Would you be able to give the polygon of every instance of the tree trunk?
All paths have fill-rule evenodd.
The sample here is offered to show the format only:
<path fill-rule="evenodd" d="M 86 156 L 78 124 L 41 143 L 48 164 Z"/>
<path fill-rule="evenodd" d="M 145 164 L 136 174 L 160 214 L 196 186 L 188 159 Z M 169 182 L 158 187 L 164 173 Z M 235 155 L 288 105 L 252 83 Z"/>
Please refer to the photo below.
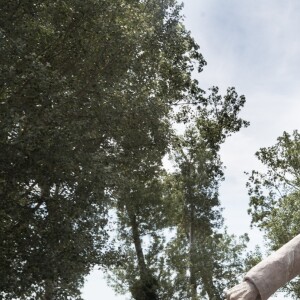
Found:
<path fill-rule="evenodd" d="M 131 288 L 131 292 L 134 299 L 139 300 L 158 300 L 158 298 L 156 290 L 157 282 L 148 269 L 146 265 L 139 231 L 137 219 L 135 214 L 128 210 L 128 215 L 129 215 L 132 232 L 132 236 L 136 252 L 139 270 L 140 276 L 140 280 Z"/>
<path fill-rule="evenodd" d="M 212 278 L 207 279 L 207 274 L 204 275 L 206 276 L 202 276 L 202 278 L 204 289 L 208 296 L 208 299 L 211 300 L 220 300 L 224 299 L 222 297 L 218 295 L 218 293 L 215 288 L 212 281 Z"/>
<path fill-rule="evenodd" d="M 193 202 L 193 188 L 191 184 L 192 179 L 191 178 L 191 166 L 188 162 L 187 175 L 187 192 L 185 202 L 186 202 L 187 212 L 186 216 L 188 221 L 187 231 L 188 235 L 189 251 L 188 256 L 189 254 L 189 264 L 188 268 L 189 272 L 189 284 L 190 300 L 197 300 L 197 282 L 195 264 L 195 227 L 195 206 Z"/>
<path fill-rule="evenodd" d="M 129 213 L 131 225 L 132 233 L 133 240 L 136 252 L 140 274 L 141 278 L 143 278 L 147 272 L 147 269 L 143 252 L 140 236 L 138 226 L 138 224 L 136 219 L 136 215 L 132 213 Z"/>
<path fill-rule="evenodd" d="M 190 276 L 189 280 L 190 288 L 191 300 L 196 300 L 197 298 L 197 282 L 196 278 L 195 261 L 195 235 L 194 214 L 194 207 L 195 206 L 191 205 L 189 231 L 189 270 Z"/>
<path fill-rule="evenodd" d="M 48 280 L 46 280 L 45 283 L 45 293 L 43 298 L 41 299 L 46 300 L 54 300 L 54 290 L 52 281 Z"/>
<path fill-rule="evenodd" d="M 47 207 L 48 213 L 48 217 L 49 219 L 49 215 L 54 212 L 50 212 L 51 208 L 50 209 L 51 205 L 49 205 L 50 193 L 50 186 L 46 183 L 42 184 L 40 184 L 41 190 L 41 203 L 45 203 Z M 46 279 L 45 282 L 45 290 L 44 295 L 42 298 L 42 300 L 54 300 L 54 285 L 52 280 L 48 279 Z"/>

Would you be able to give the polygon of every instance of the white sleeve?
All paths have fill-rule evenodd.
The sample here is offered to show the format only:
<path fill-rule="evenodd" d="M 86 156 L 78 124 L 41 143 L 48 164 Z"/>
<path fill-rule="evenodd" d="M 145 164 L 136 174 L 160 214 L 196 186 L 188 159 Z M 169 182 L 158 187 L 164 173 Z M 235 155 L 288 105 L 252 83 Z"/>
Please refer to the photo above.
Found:
<path fill-rule="evenodd" d="M 262 261 L 254 267 L 246 274 L 245 279 L 251 282 L 255 285 L 259 292 L 262 300 L 266 300 L 281 287 L 300 273 L 300 235 L 298 235 L 290 241 L 264 260 Z"/>

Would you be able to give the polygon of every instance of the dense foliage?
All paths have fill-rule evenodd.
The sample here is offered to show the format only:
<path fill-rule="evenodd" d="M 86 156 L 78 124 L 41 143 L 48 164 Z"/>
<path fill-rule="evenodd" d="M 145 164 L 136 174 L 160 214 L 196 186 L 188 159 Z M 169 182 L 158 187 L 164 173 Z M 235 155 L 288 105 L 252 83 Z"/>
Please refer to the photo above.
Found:
<path fill-rule="evenodd" d="M 238 245 L 232 237 L 218 231 L 222 223 L 218 197 L 218 187 L 223 175 L 218 151 L 227 136 L 248 124 L 237 116 L 246 101 L 231 88 L 223 98 L 215 86 L 208 97 L 191 75 L 194 69 L 200 72 L 206 63 L 199 51 L 199 47 L 182 24 L 181 7 L 173 0 L 89 0 L 25 1 L 1 0 L 0 11 L 0 200 L 0 296 L 4 299 L 80 299 L 80 290 L 85 275 L 97 264 L 112 271 L 112 280 L 123 282 L 115 287 L 131 292 L 133 299 L 175 299 L 181 295 L 189 299 L 197 299 L 199 293 L 213 299 L 220 298 L 223 280 L 234 281 L 236 274 L 229 270 L 230 262 L 237 260 L 245 246 L 243 241 Z M 162 168 L 162 160 L 171 148 L 175 158 L 176 172 L 168 173 Z M 179 138 L 171 127 L 175 121 L 190 124 L 184 136 Z M 113 230 L 118 240 L 112 247 L 107 225 L 110 210 L 113 212 Z M 166 241 L 166 232 L 171 228 L 174 238 Z M 218 251 L 213 261 L 205 259 Z M 190 275 L 188 280 L 181 275 L 188 270 Z M 182 262 L 187 262 L 188 269 L 179 267 Z M 235 272 L 242 272 L 240 261 Z M 193 236 L 186 229 L 193 228 Z"/>

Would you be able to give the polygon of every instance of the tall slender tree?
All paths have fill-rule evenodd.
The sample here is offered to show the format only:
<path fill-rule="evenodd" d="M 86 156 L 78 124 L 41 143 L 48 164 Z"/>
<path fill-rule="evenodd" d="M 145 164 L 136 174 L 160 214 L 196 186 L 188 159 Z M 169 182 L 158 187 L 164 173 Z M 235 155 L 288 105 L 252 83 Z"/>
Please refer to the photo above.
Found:
<path fill-rule="evenodd" d="M 219 155 L 220 146 L 230 134 L 249 124 L 240 118 L 238 114 L 245 101 L 244 97 L 238 97 L 234 89 L 228 89 L 227 95 L 220 97 L 217 88 L 212 88 L 211 94 L 204 103 L 203 107 L 198 107 L 198 112 L 194 113 L 194 119 L 187 128 L 183 137 L 176 140 L 176 145 L 174 149 L 174 156 L 177 168 L 173 175 L 177 198 L 174 222 L 177 232 L 175 237 L 171 244 L 173 251 L 169 251 L 170 255 L 181 256 L 185 264 L 179 263 L 178 274 L 178 280 L 184 282 L 179 298 L 196 300 L 203 296 L 209 299 L 222 299 L 222 293 L 226 280 L 236 281 L 233 270 L 240 275 L 242 271 L 242 261 L 237 259 L 245 248 L 245 240 L 236 245 L 234 239 L 225 233 L 221 234 L 219 230 L 223 223 L 218 192 L 220 183 L 223 179 L 223 170 Z M 172 263 L 176 268 L 176 260 L 172 259 Z M 236 264 L 232 259 L 236 257 Z M 232 276 L 225 276 L 229 272 Z M 225 256 L 229 260 L 226 262 Z M 232 268 L 231 272 L 228 264 Z"/>
<path fill-rule="evenodd" d="M 218 195 L 218 188 L 223 176 L 222 166 L 218 153 L 220 145 L 228 135 L 238 130 L 247 123 L 239 118 L 238 114 L 245 101 L 243 97 L 239 97 L 233 89 L 229 89 L 227 95 L 223 97 L 219 96 L 217 89 L 213 88 L 211 95 L 206 99 L 201 95 L 203 103 L 199 104 L 198 112 L 185 106 L 179 117 L 191 123 L 183 138 L 173 136 L 175 146 L 173 151 L 176 163 L 176 172 L 165 176 L 158 168 L 164 153 L 157 152 L 156 168 L 150 168 L 149 162 L 154 162 L 153 158 L 146 163 L 141 165 L 142 159 L 137 160 L 140 167 L 138 173 L 131 160 L 129 169 L 124 166 L 123 170 L 130 170 L 124 177 L 127 181 L 120 186 L 125 187 L 118 196 L 117 203 L 122 205 L 119 211 L 120 240 L 123 246 L 125 260 L 113 269 L 110 279 L 117 291 L 130 290 L 134 299 L 197 299 L 201 296 L 206 296 L 210 299 L 221 299 L 222 290 L 228 281 L 235 282 L 237 275 L 242 273 L 242 261 L 239 257 L 245 248 L 246 237 L 238 243 L 226 233 L 220 234 L 218 230 L 222 224 L 221 210 Z M 166 243 L 165 231 L 168 227 L 175 229 L 175 236 L 170 242 Z"/>

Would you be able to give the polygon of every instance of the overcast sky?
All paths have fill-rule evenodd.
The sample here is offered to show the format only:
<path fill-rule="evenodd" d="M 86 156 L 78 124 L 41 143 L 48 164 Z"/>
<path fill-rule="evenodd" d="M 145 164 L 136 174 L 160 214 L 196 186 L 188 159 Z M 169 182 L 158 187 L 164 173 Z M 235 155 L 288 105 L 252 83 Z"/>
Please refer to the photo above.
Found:
<path fill-rule="evenodd" d="M 245 185 L 247 178 L 243 172 L 262 168 L 253 154 L 260 148 L 275 144 L 276 138 L 286 131 L 290 132 L 299 128 L 300 118 L 300 40 L 299 36 L 300 26 L 300 0 L 185 0 L 184 12 L 186 25 L 196 40 L 200 44 L 201 50 L 208 64 L 198 78 L 202 88 L 207 88 L 214 85 L 219 86 L 223 92 L 229 87 L 234 86 L 239 94 L 244 94 L 247 100 L 246 105 L 242 113 L 243 118 L 251 122 L 250 127 L 229 138 L 222 149 L 222 159 L 227 168 L 225 172 L 226 179 L 221 188 L 221 200 L 224 211 L 225 222 L 230 232 L 239 235 L 246 232 L 250 233 L 251 247 L 256 244 L 263 245 L 262 234 L 255 230 L 250 230 L 250 218 L 247 214 L 248 202 L 247 192 Z M 97 300 L 102 299 L 109 300 L 126 299 L 126 296 L 115 296 L 114 292 L 107 286 L 100 272 L 94 272 L 87 279 L 83 294 L 84 300 Z"/>

